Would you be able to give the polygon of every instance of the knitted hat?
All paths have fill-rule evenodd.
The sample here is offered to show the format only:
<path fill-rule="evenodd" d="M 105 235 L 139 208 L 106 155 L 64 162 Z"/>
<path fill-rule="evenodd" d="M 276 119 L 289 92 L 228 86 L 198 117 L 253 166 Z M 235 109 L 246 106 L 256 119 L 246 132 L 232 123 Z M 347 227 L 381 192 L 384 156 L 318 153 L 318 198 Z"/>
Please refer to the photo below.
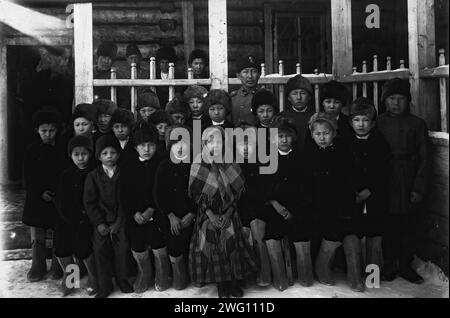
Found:
<path fill-rule="evenodd" d="M 172 125 L 172 119 L 168 112 L 167 112 L 163 110 L 158 110 L 150 115 L 149 119 L 148 117 L 148 122 L 156 126 L 160 123 L 167 123 L 168 126 Z"/>
<path fill-rule="evenodd" d="M 104 149 L 108 147 L 112 147 L 118 151 L 118 152 L 122 151 L 119 143 L 117 139 L 111 134 L 105 134 L 100 137 L 96 142 L 95 147 L 95 156 L 98 160 L 99 158 L 101 153 Z"/>
<path fill-rule="evenodd" d="M 249 55 L 242 57 L 237 60 L 237 73 L 240 73 L 243 69 L 248 68 L 254 68 L 261 72 L 261 64 L 259 60 L 253 55 Z"/>
<path fill-rule="evenodd" d="M 58 129 L 61 123 L 61 117 L 60 113 L 57 112 L 52 110 L 40 110 L 34 114 L 32 119 L 33 127 L 37 129 L 40 125 L 47 124 L 54 124 Z"/>
<path fill-rule="evenodd" d="M 390 96 L 396 94 L 404 95 L 408 98 L 408 102 L 411 102 L 410 84 L 408 80 L 404 80 L 397 78 L 395 78 L 388 81 L 382 86 L 381 105 L 384 105 L 385 100 Z"/>
<path fill-rule="evenodd" d="M 114 102 L 110 100 L 106 99 L 98 99 L 92 103 L 97 109 L 97 116 L 101 114 L 105 114 L 112 115 L 113 113 L 117 108 L 117 104 Z"/>
<path fill-rule="evenodd" d="M 363 97 L 359 97 L 351 103 L 349 116 L 350 120 L 354 117 L 360 115 L 366 116 L 372 120 L 375 120 L 377 116 L 377 112 L 374 105 L 373 101 L 367 98 Z"/>
<path fill-rule="evenodd" d="M 81 103 L 83 104 L 79 104 L 76 106 L 72 115 L 72 124 L 74 120 L 81 117 L 93 122 L 97 122 L 97 118 L 98 110 L 93 104 L 85 103 Z"/>
<path fill-rule="evenodd" d="M 319 112 L 321 113 L 316 113 L 312 116 L 311 117 L 309 123 L 309 128 L 311 132 L 315 123 L 327 123 L 334 132 L 335 133 L 337 132 L 337 128 L 338 128 L 336 119 L 331 115 L 324 112 Z"/>
<path fill-rule="evenodd" d="M 296 127 L 295 122 L 292 118 L 284 115 L 278 115 L 273 118 L 272 124 L 271 122 L 270 128 L 278 128 L 278 132 L 286 132 L 292 134 L 292 136 L 296 137 L 297 135 L 297 131 Z"/>
<path fill-rule="evenodd" d="M 336 81 L 333 80 L 329 82 L 322 85 L 321 100 L 322 101 L 328 98 L 333 98 L 339 100 L 342 104 L 344 107 L 347 103 L 348 99 L 348 91 L 346 87 L 342 84 Z"/>
<path fill-rule="evenodd" d="M 206 63 L 208 59 L 208 58 L 206 53 L 202 50 L 198 49 L 195 49 L 190 53 L 188 61 L 188 64 L 191 65 L 194 60 L 197 59 L 203 59 Z"/>
<path fill-rule="evenodd" d="M 296 75 L 288 80 L 286 87 L 286 95 L 288 96 L 291 91 L 297 89 L 302 89 L 306 91 L 312 96 L 314 95 L 311 83 L 310 84 L 309 80 L 301 75 Z"/>
<path fill-rule="evenodd" d="M 72 138 L 70 140 L 67 147 L 68 155 L 70 156 L 72 155 L 72 151 L 77 147 L 83 147 L 88 150 L 92 155 L 93 151 L 93 144 L 90 138 L 80 135 Z"/>
<path fill-rule="evenodd" d="M 202 86 L 194 85 L 190 86 L 184 91 L 184 92 L 183 96 L 186 101 L 189 101 L 190 98 L 198 98 L 203 100 L 206 96 L 208 94 L 208 90 Z"/>
<path fill-rule="evenodd" d="M 140 51 L 137 45 L 135 44 L 128 44 L 126 48 L 126 56 L 127 58 L 132 55 L 135 55 L 142 56 Z"/>
<path fill-rule="evenodd" d="M 150 142 L 156 144 L 157 144 L 159 139 L 158 132 L 155 126 L 151 124 L 147 123 L 141 121 L 141 122 L 136 123 L 132 130 L 132 135 L 134 143 L 136 146 L 143 143 Z"/>
<path fill-rule="evenodd" d="M 209 108 L 213 105 L 218 104 L 222 105 L 225 109 L 227 114 L 231 112 L 231 99 L 229 95 L 226 91 L 218 89 L 212 89 L 214 90 L 210 90 L 204 100 L 204 104 L 203 108 L 204 112 L 208 115 Z"/>
<path fill-rule="evenodd" d="M 98 57 L 101 56 L 107 56 L 111 58 L 112 59 L 114 58 L 117 50 L 117 48 L 113 43 L 105 42 L 103 43 L 102 43 L 98 46 L 96 54 Z"/>
<path fill-rule="evenodd" d="M 166 108 L 165 110 L 171 115 L 176 113 L 180 113 L 184 115 L 187 119 L 190 113 L 190 109 L 188 103 L 184 101 L 177 98 L 175 98 L 173 99 L 167 103 Z"/>
<path fill-rule="evenodd" d="M 120 123 L 125 125 L 129 127 L 131 127 L 134 125 L 135 119 L 134 115 L 130 110 L 122 108 L 118 108 L 113 112 L 112 117 L 110 123 L 112 127 L 115 123 Z"/>
<path fill-rule="evenodd" d="M 255 116 L 259 106 L 264 105 L 268 105 L 272 106 L 276 114 L 279 110 L 278 106 L 277 99 L 274 94 L 270 91 L 263 88 L 259 90 L 253 95 L 251 103 L 252 103 L 252 111 Z"/>
<path fill-rule="evenodd" d="M 176 54 L 176 53 L 173 47 L 163 47 L 159 49 L 158 50 L 156 54 L 156 62 L 160 62 L 162 60 L 167 60 L 170 62 L 175 63 L 177 59 Z"/>
<path fill-rule="evenodd" d="M 158 109 L 162 108 L 160 106 L 159 100 L 156 94 L 149 90 L 146 90 L 146 91 L 140 94 L 137 99 L 136 111 L 138 111 L 142 108 L 147 107 Z"/>
<path fill-rule="evenodd" d="M 176 124 L 167 129 L 166 131 L 165 140 L 167 150 L 170 152 L 170 150 L 173 144 L 175 144 L 180 141 L 182 137 L 180 136 L 179 136 L 178 140 L 171 140 L 170 137 L 171 132 L 176 128 L 180 128 L 184 129 L 188 132 L 190 137 L 189 142 L 191 145 L 192 141 L 192 131 L 190 127 L 184 125 Z"/>

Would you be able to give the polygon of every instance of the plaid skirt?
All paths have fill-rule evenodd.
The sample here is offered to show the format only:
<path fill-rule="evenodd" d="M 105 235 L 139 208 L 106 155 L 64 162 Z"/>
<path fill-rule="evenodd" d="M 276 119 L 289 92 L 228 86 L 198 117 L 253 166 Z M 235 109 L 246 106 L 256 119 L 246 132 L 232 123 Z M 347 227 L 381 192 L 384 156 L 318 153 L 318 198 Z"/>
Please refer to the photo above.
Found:
<path fill-rule="evenodd" d="M 241 280 L 258 271 L 258 265 L 255 261 L 256 257 L 248 241 L 245 237 L 241 221 L 236 211 L 231 217 L 230 226 L 226 229 L 222 230 L 218 230 L 213 227 L 205 213 L 201 213 L 197 218 L 190 245 L 189 258 L 189 270 L 192 282 L 199 283 L 216 283 L 234 280 Z"/>

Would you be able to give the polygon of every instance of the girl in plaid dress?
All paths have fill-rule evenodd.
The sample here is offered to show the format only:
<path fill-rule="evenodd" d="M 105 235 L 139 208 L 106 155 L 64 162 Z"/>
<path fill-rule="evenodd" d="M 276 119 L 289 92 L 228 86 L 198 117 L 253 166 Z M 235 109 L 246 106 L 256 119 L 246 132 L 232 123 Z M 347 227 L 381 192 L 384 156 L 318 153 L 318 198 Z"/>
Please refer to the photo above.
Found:
<path fill-rule="evenodd" d="M 243 292 L 238 283 L 257 270 L 257 265 L 249 242 L 245 240 L 242 226 L 237 209 L 237 203 L 244 188 L 244 181 L 240 167 L 235 163 L 223 163 L 224 130 L 220 127 L 210 127 L 205 132 L 202 142 L 203 146 L 201 158 L 196 158 L 191 167 L 189 186 L 189 193 L 198 206 L 197 217 L 191 241 L 190 250 L 189 268 L 192 281 L 198 285 L 209 283 L 217 283 L 219 297 L 243 297 Z"/>

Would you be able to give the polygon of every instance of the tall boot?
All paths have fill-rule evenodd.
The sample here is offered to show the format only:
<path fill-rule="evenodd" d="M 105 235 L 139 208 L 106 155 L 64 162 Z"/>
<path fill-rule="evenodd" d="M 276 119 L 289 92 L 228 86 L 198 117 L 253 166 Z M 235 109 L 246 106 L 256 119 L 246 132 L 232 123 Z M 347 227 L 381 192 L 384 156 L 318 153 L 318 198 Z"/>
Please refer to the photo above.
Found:
<path fill-rule="evenodd" d="M 187 273 L 185 261 L 183 255 L 180 256 L 176 257 L 174 257 L 170 256 L 170 261 L 172 265 L 173 279 L 173 285 L 174 289 L 178 290 L 182 290 L 186 288 L 187 282 Z"/>
<path fill-rule="evenodd" d="M 381 235 L 376 237 L 367 237 L 366 240 L 366 263 L 367 265 L 374 264 L 378 266 L 381 272 L 383 268 L 383 258 L 382 243 L 382 239 Z"/>
<path fill-rule="evenodd" d="M 40 228 L 32 227 L 30 229 L 31 238 L 32 256 L 32 264 L 30 269 L 27 275 L 27 279 L 31 282 L 35 282 L 39 281 L 43 279 L 45 275 L 47 270 L 46 266 L 45 243 L 45 230 Z"/>
<path fill-rule="evenodd" d="M 51 265 L 49 273 L 49 278 L 52 280 L 58 280 L 62 278 L 64 273 L 63 274 L 63 270 L 60 265 L 54 253 L 54 249 L 52 252 L 52 258 Z"/>
<path fill-rule="evenodd" d="M 273 275 L 273 284 L 276 289 L 282 291 L 288 288 L 288 281 L 287 277 L 285 264 L 280 240 L 276 240 L 270 239 L 272 240 L 266 240 L 267 247 L 270 261 Z"/>
<path fill-rule="evenodd" d="M 336 250 L 341 244 L 341 242 L 334 241 L 330 241 L 323 239 L 321 244 L 320 249 L 315 262 L 315 270 L 319 282 L 325 285 L 333 286 L 334 282 L 332 278 L 332 274 L 331 267 L 333 258 L 334 260 L 334 255 Z"/>
<path fill-rule="evenodd" d="M 362 280 L 361 269 L 361 262 L 360 258 L 361 254 L 361 250 L 360 241 L 356 235 L 347 235 L 343 241 L 343 245 L 346 259 L 347 267 L 347 281 L 351 289 L 358 292 L 364 292 L 364 285 Z"/>
<path fill-rule="evenodd" d="M 74 264 L 73 258 L 70 256 L 67 257 L 57 257 L 57 259 L 63 271 L 63 275 L 61 283 L 61 291 L 63 295 L 62 296 L 64 297 L 70 294 L 74 291 L 73 287 L 66 286 L 68 285 L 67 278 L 68 277 L 67 268 L 68 265 Z"/>
<path fill-rule="evenodd" d="M 89 296 L 92 296 L 96 294 L 98 290 L 98 284 L 96 271 L 96 267 L 94 255 L 92 252 L 87 258 L 83 259 L 83 262 L 87 270 L 88 274 L 88 285 L 87 289 Z"/>
<path fill-rule="evenodd" d="M 255 242 L 254 244 L 257 255 L 259 259 L 260 267 L 257 277 L 257 285 L 263 287 L 271 285 L 271 268 L 269 256 L 266 244 L 264 243 L 263 238 L 265 234 L 265 222 L 257 219 L 254 219 L 250 224 L 252 232 Z"/>
<path fill-rule="evenodd" d="M 153 269 L 148 250 L 143 251 L 145 252 L 138 252 L 132 251 L 133 256 L 135 259 L 137 264 L 138 272 L 136 280 L 134 283 L 133 288 L 135 293 L 143 293 L 151 287 L 153 283 Z"/>
<path fill-rule="evenodd" d="M 170 272 L 170 267 L 169 260 L 166 247 L 158 249 L 154 249 L 153 252 L 155 256 L 155 289 L 158 291 L 164 291 L 170 287 L 170 282 L 169 278 Z"/>
<path fill-rule="evenodd" d="M 298 280 L 300 284 L 305 287 L 309 287 L 313 285 L 313 278 L 312 265 L 310 249 L 311 249 L 309 240 L 308 242 L 295 242 L 294 244 L 296 251 L 296 256 L 298 276 Z"/>

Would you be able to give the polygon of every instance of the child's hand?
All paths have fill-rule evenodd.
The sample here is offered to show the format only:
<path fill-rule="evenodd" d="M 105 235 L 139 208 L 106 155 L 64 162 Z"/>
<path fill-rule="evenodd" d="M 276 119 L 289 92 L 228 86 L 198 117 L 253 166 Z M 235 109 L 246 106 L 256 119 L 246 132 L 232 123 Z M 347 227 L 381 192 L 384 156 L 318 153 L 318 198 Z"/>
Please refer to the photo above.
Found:
<path fill-rule="evenodd" d="M 231 221 L 231 219 L 230 214 L 226 213 L 225 214 L 221 216 L 220 221 L 220 229 L 225 229 L 230 225 Z"/>
<path fill-rule="evenodd" d="M 220 229 L 221 227 L 221 218 L 222 220 L 221 216 L 213 214 L 212 215 L 208 217 L 215 228 Z"/>
<path fill-rule="evenodd" d="M 54 197 L 55 193 L 51 191 L 47 190 L 42 193 L 42 199 L 47 202 L 52 202 L 54 201 Z"/>
<path fill-rule="evenodd" d="M 195 216 L 193 213 L 189 213 L 187 214 L 183 217 L 181 221 L 182 225 L 183 228 L 187 228 L 192 222 Z"/>
<path fill-rule="evenodd" d="M 146 221 L 141 212 L 136 212 L 134 215 L 134 220 L 140 225 L 144 224 L 145 222 L 146 224 Z"/>
<path fill-rule="evenodd" d="M 109 230 L 110 234 L 117 234 L 119 230 L 120 226 L 120 222 L 114 222 L 114 223 L 110 225 Z"/>
<path fill-rule="evenodd" d="M 179 218 L 175 215 L 172 213 L 169 214 L 169 218 L 171 229 L 171 233 L 174 235 L 179 235 L 182 228 L 182 224 L 180 218 Z"/>
<path fill-rule="evenodd" d="M 362 190 L 361 192 L 357 193 L 356 198 L 357 203 L 360 203 L 366 200 L 370 197 L 371 193 L 369 189 L 365 188 L 367 189 Z"/>
<path fill-rule="evenodd" d="M 100 235 L 104 236 L 108 235 L 109 231 L 109 229 L 107 225 L 105 224 L 99 224 L 97 227 L 97 229 L 100 234 Z"/>
<path fill-rule="evenodd" d="M 423 200 L 423 196 L 420 193 L 416 192 L 411 192 L 410 197 L 410 201 L 413 203 L 419 203 Z"/>

